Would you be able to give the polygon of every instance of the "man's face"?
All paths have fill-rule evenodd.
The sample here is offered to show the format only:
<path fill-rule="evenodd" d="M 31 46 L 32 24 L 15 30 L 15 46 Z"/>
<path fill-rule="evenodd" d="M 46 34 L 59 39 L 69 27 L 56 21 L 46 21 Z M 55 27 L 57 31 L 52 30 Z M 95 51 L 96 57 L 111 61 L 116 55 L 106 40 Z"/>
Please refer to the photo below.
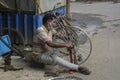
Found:
<path fill-rule="evenodd" d="M 52 26 L 57 26 L 56 19 L 54 18 L 51 22 Z"/>

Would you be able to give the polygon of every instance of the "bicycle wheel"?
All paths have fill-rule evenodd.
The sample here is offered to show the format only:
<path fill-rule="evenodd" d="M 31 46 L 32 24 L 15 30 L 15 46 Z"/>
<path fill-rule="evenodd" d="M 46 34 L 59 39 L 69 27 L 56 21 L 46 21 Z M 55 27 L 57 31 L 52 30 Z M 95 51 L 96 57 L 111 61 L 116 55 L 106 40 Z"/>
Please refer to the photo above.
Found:
<path fill-rule="evenodd" d="M 63 38 L 56 38 L 55 37 L 56 41 L 61 42 L 66 42 L 64 43 L 68 42 L 72 42 L 74 46 L 74 49 L 75 53 L 74 54 L 77 61 L 77 63 L 75 62 L 73 63 L 77 64 L 81 64 L 85 62 L 89 57 L 91 53 L 92 49 L 92 44 L 90 39 L 86 32 L 81 29 L 82 28 L 76 27 L 64 27 L 64 30 L 67 32 L 65 33 L 64 34 L 61 28 L 57 28 L 60 29 L 56 31 L 68 37 L 67 39 Z M 70 61 L 70 59 L 69 50 L 68 52 L 66 48 L 59 48 L 58 50 L 60 54 L 57 56 L 59 56 L 64 59 Z"/>
<path fill-rule="evenodd" d="M 84 62 L 86 61 L 88 61 L 86 60 L 90 57 L 92 50 L 92 43 L 90 38 L 88 34 L 86 34 L 88 33 L 84 31 L 84 30 L 77 26 L 73 26 L 72 29 L 75 29 L 73 30 L 77 33 L 78 37 L 78 41 L 77 39 L 78 43 L 77 41 L 78 49 L 76 52 L 77 62 L 79 64 L 85 63 Z"/>
<path fill-rule="evenodd" d="M 55 36 L 54 35 L 53 39 L 55 42 L 59 42 L 63 43 L 72 42 L 73 44 L 74 46 L 75 44 L 75 48 L 77 52 L 77 37 L 78 37 L 76 33 L 69 27 L 64 26 L 64 28 L 57 27 L 56 29 L 57 33 L 58 33 L 65 36 L 66 37 L 61 37 L 63 38 Z M 53 53 L 57 54 L 58 56 L 70 62 L 69 53 L 69 51 L 65 48 L 54 48 L 53 51 Z"/>
<path fill-rule="evenodd" d="M 17 56 L 24 57 L 23 50 L 25 45 L 24 41 L 25 43 L 24 38 L 20 32 L 13 28 L 0 28 L 0 34 L 3 35 L 9 35 L 12 46 L 12 48 L 16 51 L 12 51 L 14 52 L 13 55 L 17 55 Z M 14 54 L 14 53 L 15 53 L 16 54 Z"/>

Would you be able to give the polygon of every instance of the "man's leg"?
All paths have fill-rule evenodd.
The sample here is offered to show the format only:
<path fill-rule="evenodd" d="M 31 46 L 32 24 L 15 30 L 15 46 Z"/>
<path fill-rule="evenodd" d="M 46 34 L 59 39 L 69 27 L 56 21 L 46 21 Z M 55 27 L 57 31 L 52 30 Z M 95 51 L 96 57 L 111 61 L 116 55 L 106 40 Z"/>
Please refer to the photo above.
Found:
<path fill-rule="evenodd" d="M 64 67 L 74 70 L 76 70 L 77 71 L 79 66 L 75 64 L 69 62 L 55 55 L 51 55 L 51 56 L 46 54 L 42 54 L 40 58 L 40 62 L 41 61 L 44 63 L 53 64 L 57 64 Z"/>
<path fill-rule="evenodd" d="M 64 67 L 69 68 L 69 69 L 77 71 L 85 75 L 89 75 L 91 72 L 92 71 L 88 71 L 90 70 L 85 67 L 80 66 L 82 67 L 80 67 L 77 65 L 69 62 L 55 55 L 51 55 L 43 54 L 40 56 L 38 61 L 43 63 L 50 64 L 57 64 Z"/>

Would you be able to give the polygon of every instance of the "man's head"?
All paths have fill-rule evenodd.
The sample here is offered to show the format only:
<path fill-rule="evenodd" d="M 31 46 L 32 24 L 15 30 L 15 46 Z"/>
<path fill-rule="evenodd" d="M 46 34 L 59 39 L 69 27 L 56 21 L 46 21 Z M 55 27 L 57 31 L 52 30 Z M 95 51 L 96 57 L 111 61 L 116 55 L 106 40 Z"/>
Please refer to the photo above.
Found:
<path fill-rule="evenodd" d="M 55 16 L 52 14 L 48 13 L 44 15 L 46 16 L 43 17 L 43 25 L 48 23 L 52 21 L 53 19 L 54 21 Z"/>

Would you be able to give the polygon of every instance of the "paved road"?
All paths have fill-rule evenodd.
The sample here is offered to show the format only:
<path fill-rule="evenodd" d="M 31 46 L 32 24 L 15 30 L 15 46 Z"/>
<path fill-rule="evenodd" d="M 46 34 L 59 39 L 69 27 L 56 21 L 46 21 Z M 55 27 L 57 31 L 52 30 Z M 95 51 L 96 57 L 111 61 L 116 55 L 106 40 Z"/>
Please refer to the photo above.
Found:
<path fill-rule="evenodd" d="M 80 75 L 83 79 L 84 80 L 119 80 L 120 78 L 120 43 L 119 44 L 120 38 L 120 4 L 114 4 L 110 2 L 108 3 L 96 3 L 90 4 L 72 3 L 71 6 L 72 4 L 71 8 L 72 16 L 74 23 L 72 24 L 76 25 L 77 24 L 79 26 L 78 24 L 81 22 L 86 22 L 88 27 L 89 28 L 85 28 L 88 29 L 87 31 L 93 34 L 91 37 L 93 45 L 93 49 L 92 54 L 88 61 L 84 64 L 82 64 L 88 67 L 92 70 L 92 74 L 90 76 L 86 76 Z M 79 19 L 77 18 L 78 16 L 80 17 Z M 92 31 L 91 29 L 92 27 Z"/>

